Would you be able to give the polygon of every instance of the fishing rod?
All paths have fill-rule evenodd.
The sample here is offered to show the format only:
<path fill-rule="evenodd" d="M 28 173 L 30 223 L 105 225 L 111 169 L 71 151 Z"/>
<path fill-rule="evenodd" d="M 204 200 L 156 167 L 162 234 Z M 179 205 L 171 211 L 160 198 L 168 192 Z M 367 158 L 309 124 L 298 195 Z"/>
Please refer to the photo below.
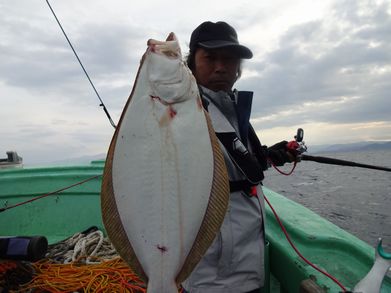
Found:
<path fill-rule="evenodd" d="M 298 161 L 304 160 L 302 161 L 312 161 L 320 163 L 336 165 L 344 166 L 357 167 L 384 171 L 391 172 L 391 168 L 366 164 L 359 163 L 351 161 L 344 160 L 326 157 L 306 155 L 302 153 L 307 151 L 307 148 L 303 140 L 304 132 L 302 128 L 299 128 L 296 135 L 294 136 L 295 140 L 288 143 L 287 148 L 295 151 L 298 155 Z"/>
<path fill-rule="evenodd" d="M 60 22 L 55 13 L 48 0 L 46 0 L 46 2 L 52 13 L 59 26 L 65 37 L 75 56 L 78 61 L 88 80 L 92 87 L 100 102 L 99 106 L 103 107 L 103 109 L 111 125 L 115 128 L 116 128 L 116 126 L 109 113 L 104 103 L 94 85 L 88 74 L 79 57 L 74 48 L 67 35 Z"/>
<path fill-rule="evenodd" d="M 391 168 L 384 167 L 365 164 L 349 161 L 331 158 L 319 156 L 315 156 L 307 155 L 302 154 L 300 157 L 301 160 L 306 161 L 312 161 L 320 163 L 336 165 L 365 168 L 379 170 L 384 171 L 391 172 Z"/>
<path fill-rule="evenodd" d="M 43 198 L 56 194 L 58 194 L 61 192 L 79 185 L 81 185 L 87 182 L 102 176 L 103 175 L 99 174 L 88 178 L 79 182 L 73 184 L 59 189 L 39 196 L 34 197 L 30 199 L 13 205 L 0 208 L 0 213 L 10 209 L 27 204 L 40 199 Z"/>

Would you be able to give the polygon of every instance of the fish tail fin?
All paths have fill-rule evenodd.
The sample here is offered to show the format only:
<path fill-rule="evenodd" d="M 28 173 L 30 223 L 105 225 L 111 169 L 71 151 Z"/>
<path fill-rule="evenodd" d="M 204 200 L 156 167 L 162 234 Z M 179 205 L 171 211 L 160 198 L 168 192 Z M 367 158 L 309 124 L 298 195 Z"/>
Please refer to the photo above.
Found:
<path fill-rule="evenodd" d="M 148 281 L 147 288 L 147 293 L 178 293 L 178 289 L 177 285 L 173 279 L 171 283 L 170 281 L 165 282 L 161 282 L 159 285 L 159 282 L 152 282 Z"/>

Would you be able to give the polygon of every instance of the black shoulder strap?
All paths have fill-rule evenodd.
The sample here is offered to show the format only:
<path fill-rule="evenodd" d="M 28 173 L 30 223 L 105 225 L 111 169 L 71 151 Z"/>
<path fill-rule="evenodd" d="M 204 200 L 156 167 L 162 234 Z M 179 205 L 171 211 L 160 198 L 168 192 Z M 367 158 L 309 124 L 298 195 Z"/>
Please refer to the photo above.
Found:
<path fill-rule="evenodd" d="M 262 146 L 260 141 L 259 140 L 257 135 L 251 124 L 249 124 L 248 138 L 249 142 L 252 147 L 253 152 L 258 161 L 261 166 L 262 170 L 267 170 L 268 168 L 267 155 L 267 148 L 266 146 Z"/>
<path fill-rule="evenodd" d="M 261 166 L 255 156 L 251 154 L 235 133 L 233 132 L 217 133 L 216 131 L 216 135 L 221 143 L 223 144 L 229 155 L 232 160 L 249 182 L 254 185 L 258 184 L 262 181 L 264 177 Z"/>
<path fill-rule="evenodd" d="M 267 170 L 267 164 L 266 159 L 259 155 L 257 155 L 257 149 L 262 154 L 261 150 L 261 145 L 254 130 L 248 121 L 250 117 L 242 117 L 242 119 L 247 120 L 247 124 L 241 121 L 243 125 L 248 125 L 248 129 L 240 129 L 244 132 L 248 133 L 248 139 L 250 144 L 255 151 L 254 154 L 250 153 L 246 147 L 247 143 L 243 144 L 236 134 L 235 132 L 216 132 L 216 135 L 219 140 L 224 146 L 232 160 L 246 178 L 247 180 L 241 182 L 247 181 L 250 185 L 255 185 L 260 183 L 264 178 L 263 170 Z M 203 90 L 199 87 L 202 104 L 205 110 L 208 111 L 209 101 L 204 96 Z M 252 92 L 246 92 L 247 99 L 252 99 Z M 241 187 L 244 184 L 240 183 Z M 245 140 L 247 137 L 245 134 Z"/>
<path fill-rule="evenodd" d="M 247 140 L 250 124 L 250 119 L 251 111 L 253 96 L 253 92 L 249 91 L 238 91 L 237 94 L 237 101 L 235 109 L 236 109 L 237 113 L 240 137 L 242 138 L 244 144 L 247 146 Z"/>

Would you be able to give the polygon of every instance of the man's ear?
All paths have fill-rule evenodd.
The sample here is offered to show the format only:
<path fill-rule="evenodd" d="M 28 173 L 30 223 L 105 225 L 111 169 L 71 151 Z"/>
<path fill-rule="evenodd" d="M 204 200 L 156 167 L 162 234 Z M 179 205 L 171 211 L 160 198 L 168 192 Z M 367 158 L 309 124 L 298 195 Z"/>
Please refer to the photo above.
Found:
<path fill-rule="evenodd" d="M 235 82 L 241 77 L 242 72 L 241 63 L 236 73 Z"/>

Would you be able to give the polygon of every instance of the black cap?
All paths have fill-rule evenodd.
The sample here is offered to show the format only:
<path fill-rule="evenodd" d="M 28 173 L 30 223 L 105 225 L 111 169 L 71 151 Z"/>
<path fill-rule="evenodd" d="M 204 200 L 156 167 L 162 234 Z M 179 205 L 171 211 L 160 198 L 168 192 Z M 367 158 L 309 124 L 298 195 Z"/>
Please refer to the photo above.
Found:
<path fill-rule="evenodd" d="M 221 48 L 230 47 L 236 50 L 241 58 L 247 59 L 251 59 L 253 55 L 250 49 L 244 46 L 239 44 L 237 36 L 235 29 L 225 22 L 220 21 L 215 23 L 208 21 L 198 26 L 193 32 L 191 36 L 190 43 L 190 49 L 192 52 L 195 48 L 200 47 L 207 49 L 214 49 Z"/>

